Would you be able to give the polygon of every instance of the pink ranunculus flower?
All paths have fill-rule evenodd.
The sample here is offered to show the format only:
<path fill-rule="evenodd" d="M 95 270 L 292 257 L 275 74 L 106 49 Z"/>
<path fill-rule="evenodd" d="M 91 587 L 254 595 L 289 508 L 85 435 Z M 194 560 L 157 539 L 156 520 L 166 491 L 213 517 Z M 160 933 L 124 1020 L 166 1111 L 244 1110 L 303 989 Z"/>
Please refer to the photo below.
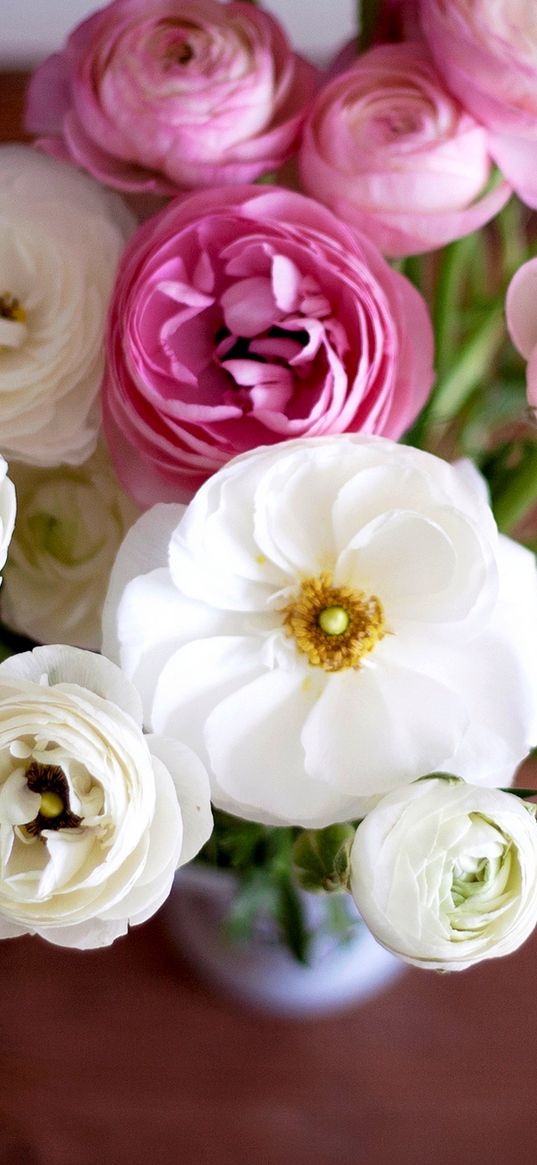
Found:
<path fill-rule="evenodd" d="M 447 91 L 425 47 L 416 41 L 375 47 L 362 55 L 350 69 L 334 78 L 318 95 L 305 127 L 299 162 L 301 180 L 306 191 L 331 207 L 345 221 L 368 234 L 386 254 L 396 257 L 432 250 L 476 230 L 496 214 L 512 193 L 506 181 L 486 192 L 491 170 L 487 133 Z"/>
<path fill-rule="evenodd" d="M 115 0 L 74 29 L 61 53 L 49 57 L 33 76 L 28 95 L 27 126 L 31 132 L 44 135 L 39 144 L 48 152 L 82 166 L 101 181 L 120 190 L 174 194 L 179 189 L 249 181 L 278 167 L 295 150 L 305 107 L 312 95 L 316 70 L 291 50 L 284 33 L 273 17 L 244 2 L 223 3 L 213 0 Z"/>
<path fill-rule="evenodd" d="M 432 332 L 426 304 L 409 282 L 387 265 L 369 239 L 355 235 L 326 208 L 300 194 L 276 187 L 249 186 L 197 192 L 174 202 L 138 230 L 121 266 L 109 317 L 107 370 L 103 390 L 105 431 L 120 480 L 142 507 L 157 501 L 185 500 L 209 475 L 238 453 L 291 438 L 360 431 L 398 438 L 424 405 L 432 385 Z"/>
<path fill-rule="evenodd" d="M 489 128 L 491 153 L 520 198 L 532 208 L 537 208 L 537 18 L 534 0 L 456 0 L 422 0 L 422 27 L 438 66 L 450 88 L 477 119 Z"/>
<path fill-rule="evenodd" d="M 533 258 L 521 266 L 513 277 L 508 288 L 506 300 L 506 316 L 508 329 L 512 342 L 523 357 L 528 361 L 527 370 L 527 382 L 528 402 L 531 408 L 537 408 L 537 258 Z"/>

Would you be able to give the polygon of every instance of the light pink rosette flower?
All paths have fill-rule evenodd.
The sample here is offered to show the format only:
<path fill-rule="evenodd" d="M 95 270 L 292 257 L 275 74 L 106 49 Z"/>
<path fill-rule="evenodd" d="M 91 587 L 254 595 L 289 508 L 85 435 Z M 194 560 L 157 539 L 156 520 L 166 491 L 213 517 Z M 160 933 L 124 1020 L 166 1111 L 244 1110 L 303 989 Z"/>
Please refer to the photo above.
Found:
<path fill-rule="evenodd" d="M 105 183 L 123 191 L 149 191 L 170 195 L 184 188 L 249 181 L 278 167 L 295 150 L 305 107 L 312 94 L 315 70 L 291 50 L 283 31 L 273 17 L 246 3 L 222 3 L 210 0 L 115 0 L 73 30 L 62 53 L 49 57 L 33 76 L 28 95 L 27 124 L 29 131 L 45 135 L 39 144 L 48 152 L 78 164 Z"/>
<path fill-rule="evenodd" d="M 490 147 L 492 155 L 520 198 L 533 208 L 537 208 L 537 20 L 535 4 L 530 0 L 446 0 L 422 0 L 422 27 L 438 66 L 450 88 L 477 119 L 491 130 Z"/>
<path fill-rule="evenodd" d="M 527 370 L 527 388 L 529 405 L 537 409 L 537 258 L 533 258 L 521 266 L 512 279 L 507 291 L 506 304 L 506 316 L 508 329 L 512 342 L 523 357 L 528 361 Z"/>
<path fill-rule="evenodd" d="M 306 191 L 331 207 L 345 222 L 367 232 L 384 253 L 395 257 L 432 250 L 471 232 L 492 218 L 508 200 L 511 190 L 506 182 L 485 193 L 491 170 L 487 133 L 446 90 L 426 49 L 416 41 L 375 47 L 360 57 L 354 66 L 336 77 L 318 94 L 305 127 L 299 161 L 301 181 Z"/>
<path fill-rule="evenodd" d="M 158 500 L 184 500 L 213 472 L 238 453 L 291 438 L 360 431 L 398 438 L 424 405 L 432 384 L 432 332 L 425 302 L 408 281 L 390 269 L 369 240 L 354 235 L 320 204 L 285 189 L 252 186 L 198 192 L 175 202 L 139 229 L 124 255 L 109 316 L 107 371 L 103 388 L 105 431 L 120 480 L 142 507 Z"/>

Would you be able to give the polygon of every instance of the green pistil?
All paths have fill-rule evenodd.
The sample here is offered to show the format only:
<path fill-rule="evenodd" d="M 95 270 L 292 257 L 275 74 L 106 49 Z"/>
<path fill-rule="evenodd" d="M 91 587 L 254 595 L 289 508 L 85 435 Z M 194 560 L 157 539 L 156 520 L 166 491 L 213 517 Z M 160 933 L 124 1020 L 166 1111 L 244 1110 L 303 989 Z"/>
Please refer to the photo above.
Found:
<path fill-rule="evenodd" d="M 348 629 L 350 618 L 346 610 L 340 606 L 330 606 L 322 609 L 318 616 L 318 624 L 321 630 L 326 634 L 332 636 L 338 636 L 344 634 Z"/>

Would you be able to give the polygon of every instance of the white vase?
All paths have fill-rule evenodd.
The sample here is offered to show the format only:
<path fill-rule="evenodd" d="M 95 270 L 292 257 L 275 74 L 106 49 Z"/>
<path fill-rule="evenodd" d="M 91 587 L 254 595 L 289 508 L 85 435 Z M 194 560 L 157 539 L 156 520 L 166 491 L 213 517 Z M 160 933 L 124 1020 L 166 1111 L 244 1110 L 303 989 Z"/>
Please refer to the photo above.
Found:
<path fill-rule="evenodd" d="M 260 916 L 251 939 L 242 945 L 232 942 L 225 936 L 224 922 L 237 885 L 233 874 L 194 863 L 178 873 L 172 893 L 164 909 L 163 917 L 169 937 L 183 957 L 208 981 L 243 1001 L 269 1012 L 292 1016 L 314 1015 L 366 1001 L 387 986 L 402 969 L 403 964 L 378 944 L 356 914 L 351 899 L 343 895 L 352 925 L 351 936 L 343 940 L 328 929 L 327 896 L 303 894 L 303 903 L 307 928 L 312 935 L 308 966 L 299 963 L 282 943 L 275 922 L 267 916 Z"/>

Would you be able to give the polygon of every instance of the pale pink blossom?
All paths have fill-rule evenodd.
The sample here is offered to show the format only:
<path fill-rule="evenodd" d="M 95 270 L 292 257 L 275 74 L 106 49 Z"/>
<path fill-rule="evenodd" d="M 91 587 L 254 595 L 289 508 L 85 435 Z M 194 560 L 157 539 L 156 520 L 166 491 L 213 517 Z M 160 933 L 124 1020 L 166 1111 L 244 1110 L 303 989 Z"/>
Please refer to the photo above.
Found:
<path fill-rule="evenodd" d="M 175 202 L 139 229 L 120 269 L 109 318 L 107 372 L 103 388 L 105 431 L 120 480 L 141 506 L 160 500 L 184 500 L 214 471 L 240 452 L 294 438 L 355 431 L 398 437 L 410 425 L 428 397 L 432 382 L 432 334 L 426 304 L 409 282 L 389 267 L 368 238 L 356 236 L 321 205 L 301 195 L 274 187 L 249 186 L 198 192 Z"/>
<path fill-rule="evenodd" d="M 509 333 L 513 343 L 520 353 L 527 361 L 527 381 L 528 401 L 531 407 L 537 407 L 537 258 L 533 258 L 521 266 L 512 279 L 507 292 L 506 303 L 506 316 Z"/>
<path fill-rule="evenodd" d="M 422 27 L 438 66 L 450 88 L 473 115 L 491 131 L 490 144 L 491 152 L 498 165 L 521 199 L 533 208 L 537 207 L 537 22 L 535 4 L 530 0 L 459 0 L 422 0 Z"/>
<path fill-rule="evenodd" d="M 169 194 L 179 189 L 249 181 L 278 167 L 295 150 L 305 107 L 312 94 L 315 70 L 291 50 L 284 32 L 272 16 L 246 3 L 222 3 L 212 0 L 124 0 L 114 0 L 73 30 L 62 52 L 47 59 L 31 79 L 26 121 L 29 131 L 43 135 L 39 144 L 48 152 L 82 166 L 101 181 L 122 191 L 148 191 Z"/>
<path fill-rule="evenodd" d="M 301 181 L 306 191 L 332 208 L 345 222 L 367 233 L 385 253 L 396 257 L 433 250 L 480 227 L 499 211 L 512 193 L 506 181 L 487 192 L 491 169 L 487 133 L 446 89 L 425 47 L 416 42 L 381 45 L 363 54 L 351 68 L 335 77 L 318 95 L 306 124 L 299 160 Z"/>

